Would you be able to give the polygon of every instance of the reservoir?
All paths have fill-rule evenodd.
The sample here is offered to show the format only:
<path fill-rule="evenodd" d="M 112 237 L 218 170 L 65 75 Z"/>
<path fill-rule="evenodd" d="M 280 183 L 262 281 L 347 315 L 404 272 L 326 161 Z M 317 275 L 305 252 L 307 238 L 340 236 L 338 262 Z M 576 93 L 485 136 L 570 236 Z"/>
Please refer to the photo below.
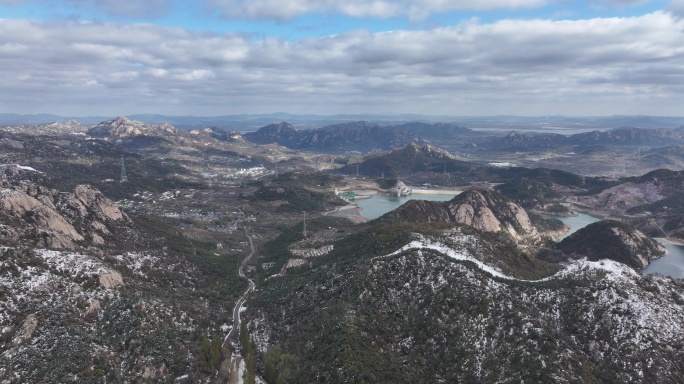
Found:
<path fill-rule="evenodd" d="M 379 217 L 386 213 L 395 209 L 410 200 L 446 201 L 450 200 L 456 195 L 411 194 L 413 195 L 399 197 L 386 195 L 374 195 L 372 198 L 356 200 L 355 203 L 361 208 L 360 215 L 371 220 Z M 663 244 L 667 250 L 667 254 L 659 258 L 654 260 L 645 268 L 641 272 L 647 274 L 654 274 L 656 273 L 677 278 L 684 278 L 684 246 L 678 245 L 663 241 Z M 558 239 L 561 239 L 594 222 L 602 220 L 600 218 L 581 212 L 577 212 L 577 216 L 567 217 L 557 217 L 571 228 L 569 232 Z"/>
<path fill-rule="evenodd" d="M 602 220 L 600 218 L 586 214 L 581 212 L 577 212 L 577 216 L 563 217 L 558 216 L 556 217 L 571 228 L 567 233 L 562 236 L 558 237 L 558 240 L 561 240 L 577 231 L 578 230 L 590 224 Z"/>
<path fill-rule="evenodd" d="M 654 260 L 645 268 L 640 272 L 650 274 L 659 273 L 663 275 L 679 278 L 684 278 L 684 246 L 661 241 L 667 250 L 667 254 L 659 258 Z"/>
<path fill-rule="evenodd" d="M 408 196 L 399 196 L 401 197 L 386 195 L 375 195 L 370 198 L 356 200 L 353 202 L 363 209 L 358 213 L 362 216 L 371 220 L 379 217 L 388 212 L 393 210 L 410 200 L 444 201 L 448 201 L 455 197 L 456 193 L 452 195 L 438 194 L 417 194 L 415 193 Z"/>
<path fill-rule="evenodd" d="M 651 274 L 660 273 L 660 274 L 677 278 L 684 278 L 684 246 L 661 241 L 667 250 L 666 254 L 659 258 L 654 260 L 645 268 L 641 272 L 647 274 Z M 560 238 L 561 239 L 588 225 L 602 219 L 581 212 L 577 212 L 577 216 L 571 217 L 557 217 L 562 221 L 571 227 L 570 231 L 565 235 Z"/>

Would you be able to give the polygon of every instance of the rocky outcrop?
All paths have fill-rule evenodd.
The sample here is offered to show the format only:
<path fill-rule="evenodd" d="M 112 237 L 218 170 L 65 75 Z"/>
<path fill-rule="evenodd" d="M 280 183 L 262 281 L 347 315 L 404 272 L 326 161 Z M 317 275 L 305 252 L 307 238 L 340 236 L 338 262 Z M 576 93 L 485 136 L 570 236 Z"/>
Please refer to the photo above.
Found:
<path fill-rule="evenodd" d="M 382 217 L 407 222 L 448 222 L 468 225 L 485 232 L 504 232 L 516 241 L 536 241 L 540 239 L 539 233 L 524 209 L 496 192 L 489 190 L 472 189 L 462 193 L 450 201 L 445 203 L 412 200 Z"/>
<path fill-rule="evenodd" d="M 23 323 L 21 331 L 19 335 L 14 339 L 13 344 L 17 345 L 21 343 L 27 343 L 31 339 L 33 334 L 37 328 L 38 324 L 38 321 L 35 314 L 31 314 L 26 317 Z"/>
<path fill-rule="evenodd" d="M 626 264 L 635 269 L 641 269 L 645 267 L 654 259 L 663 255 L 666 251 L 662 245 L 628 224 L 612 220 L 607 220 L 593 223 L 579 230 L 559 243 L 557 247 L 568 256 L 574 258 L 586 258 L 591 261 L 597 261 L 603 259 L 611 259 Z"/>
<path fill-rule="evenodd" d="M 67 219 L 54 209 L 46 205 L 40 205 L 30 212 L 33 213 L 27 221 L 32 224 L 50 234 L 47 238 L 45 246 L 63 249 L 73 247 L 75 243 L 84 240 L 84 238 Z"/>
<path fill-rule="evenodd" d="M 100 274 L 99 279 L 100 285 L 104 288 L 108 289 L 112 289 L 117 287 L 123 285 L 123 280 L 122 276 L 119 272 L 115 271 L 109 271 L 111 272 Z"/>
<path fill-rule="evenodd" d="M 25 192 L 12 189 L 4 189 L 0 191 L 0 208 L 4 212 L 14 216 L 20 217 L 24 215 L 28 212 L 41 205 L 41 202 L 25 193 Z"/>
<path fill-rule="evenodd" d="M 407 186 L 406 185 L 406 184 L 401 181 L 397 181 L 397 182 L 391 191 L 394 195 L 399 196 L 407 196 L 411 194 L 412 193 L 412 189 Z"/>
<path fill-rule="evenodd" d="M 132 121 L 125 117 L 119 116 L 113 120 L 102 122 L 94 126 L 87 131 L 88 135 L 96 137 L 103 137 L 115 139 L 123 139 L 138 136 L 157 136 L 166 137 L 178 135 L 178 130 L 168 123 L 162 123 L 161 125 L 155 126 L 136 121 Z"/>
<path fill-rule="evenodd" d="M 84 209 L 81 213 L 85 212 L 94 214 L 98 219 L 105 222 L 110 221 L 116 221 L 123 220 L 125 217 L 123 211 L 110 200 L 105 197 L 100 191 L 93 187 L 88 185 L 78 185 L 75 189 L 75 193 L 74 195 L 82 205 Z M 103 224 L 97 223 L 101 226 Z"/>
<path fill-rule="evenodd" d="M 466 224 L 486 232 L 495 232 L 504 231 L 516 240 L 527 238 L 538 239 L 539 235 L 524 209 L 496 192 L 488 190 L 469 190 L 457 196 L 448 203 L 448 209 L 455 222 Z"/>
<path fill-rule="evenodd" d="M 206 127 L 200 130 L 193 130 L 189 131 L 190 136 L 206 137 L 215 139 L 219 141 L 230 142 L 240 142 L 240 143 L 245 141 L 241 133 L 236 131 L 227 131 L 219 128 L 213 127 Z"/>
<path fill-rule="evenodd" d="M 82 242 L 89 241 L 100 245 L 105 243 L 104 237 L 112 234 L 109 226 L 118 223 L 130 223 L 129 219 L 116 204 L 104 196 L 99 190 L 87 185 L 78 185 L 73 194 L 61 193 L 27 181 L 22 181 L 15 185 L 4 180 L 4 188 L 0 190 L 0 239 L 7 242 L 21 241 L 36 245 L 60 249 L 72 249 Z"/>
<path fill-rule="evenodd" d="M 421 158 L 425 158 L 442 161 L 451 159 L 452 160 L 456 160 L 460 159 L 459 157 L 454 155 L 443 149 L 430 145 L 419 145 L 415 143 L 411 143 L 403 148 L 391 151 L 398 154 L 401 153 L 405 157 L 410 159 Z"/>

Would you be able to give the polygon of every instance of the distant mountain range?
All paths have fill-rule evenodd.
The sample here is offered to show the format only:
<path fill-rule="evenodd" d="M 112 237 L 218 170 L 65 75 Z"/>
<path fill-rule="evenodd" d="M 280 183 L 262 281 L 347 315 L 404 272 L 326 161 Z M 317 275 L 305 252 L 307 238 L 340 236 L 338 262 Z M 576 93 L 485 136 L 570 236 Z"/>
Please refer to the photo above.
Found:
<path fill-rule="evenodd" d="M 404 146 L 415 138 L 407 132 L 388 127 L 384 127 L 368 121 L 361 121 L 334 125 L 312 130 L 295 130 L 291 124 L 283 122 L 266 126 L 254 132 L 244 134 L 245 139 L 261 144 L 276 143 L 294 149 L 311 149 L 361 151 L 366 151 L 375 149 L 383 150 L 398 146 Z"/>
<path fill-rule="evenodd" d="M 522 151 L 539 149 L 554 148 L 565 146 L 582 145 L 616 145 L 639 146 L 670 146 L 684 143 L 684 127 L 672 129 L 666 128 L 643 128 L 622 127 L 605 131 L 594 130 L 590 132 L 578 133 L 566 136 L 561 134 L 529 134 L 513 131 L 503 137 L 499 137 L 489 140 L 485 145 L 491 149 Z"/>
<path fill-rule="evenodd" d="M 157 114 L 143 114 L 127 115 L 130 119 L 150 124 L 168 123 L 182 130 L 200 129 L 209 126 L 231 130 L 254 131 L 263 126 L 287 120 L 299 129 L 319 128 L 324 126 L 356 121 L 371 121 L 380 125 L 393 125 L 416 121 L 425 122 L 446 122 L 470 128 L 503 130 L 520 129 L 552 130 L 557 129 L 597 129 L 602 130 L 626 126 L 640 128 L 675 128 L 684 125 L 684 116 L 667 117 L 663 116 L 646 116 L 642 115 L 591 117 L 545 116 L 511 116 L 507 115 L 493 116 L 431 116 L 416 114 L 341 114 L 328 116 L 312 114 L 291 114 L 282 112 L 267 114 L 244 114 L 213 116 L 173 116 Z M 21 124 L 36 125 L 73 120 L 85 125 L 91 125 L 115 118 L 115 116 L 64 116 L 52 114 L 36 114 L 26 115 L 10 113 L 0 113 L 0 125 L 14 125 Z"/>

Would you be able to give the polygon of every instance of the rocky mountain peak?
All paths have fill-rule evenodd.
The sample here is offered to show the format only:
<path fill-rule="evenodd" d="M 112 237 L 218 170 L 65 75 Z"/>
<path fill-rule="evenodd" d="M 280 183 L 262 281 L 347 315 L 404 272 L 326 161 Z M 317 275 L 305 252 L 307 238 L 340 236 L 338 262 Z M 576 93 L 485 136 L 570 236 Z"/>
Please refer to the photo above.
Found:
<path fill-rule="evenodd" d="M 495 232 L 504 231 L 518 241 L 527 238 L 538 239 L 539 235 L 524 209 L 496 192 L 486 189 L 469 189 L 448 202 L 448 209 L 454 221 L 472 226 L 486 232 Z"/>
<path fill-rule="evenodd" d="M 178 130 L 168 123 L 163 123 L 157 126 L 152 126 L 142 122 L 131 120 L 123 116 L 119 116 L 112 120 L 99 123 L 88 130 L 87 133 L 92 136 L 120 139 L 136 136 L 146 135 L 149 136 L 174 136 L 178 134 Z"/>
<path fill-rule="evenodd" d="M 654 259 L 663 255 L 666 251 L 662 245 L 628 224 L 612 220 L 606 220 L 590 224 L 574 233 L 559 243 L 558 248 L 571 258 L 580 258 L 585 257 L 591 261 L 597 261 L 603 259 L 611 259 L 625 264 L 636 269 L 641 269 L 645 267 Z"/>
<path fill-rule="evenodd" d="M 287 144 L 292 145 L 292 143 L 298 139 L 299 132 L 295 130 L 293 126 L 285 121 L 280 123 L 267 125 L 254 132 L 247 133 L 246 136 L 251 141 L 262 144 L 273 143 L 278 143 L 285 146 Z"/>
<path fill-rule="evenodd" d="M 409 152 L 418 153 L 422 153 L 432 158 L 441 159 L 449 158 L 450 159 L 455 159 L 455 156 L 451 155 L 448 151 L 442 149 L 428 144 L 424 145 L 420 145 L 413 142 L 407 145 L 404 149 Z"/>
<path fill-rule="evenodd" d="M 471 189 L 460 194 L 450 201 L 445 203 L 412 200 L 382 217 L 409 222 L 447 222 L 465 224 L 482 231 L 495 233 L 502 232 L 507 234 L 516 241 L 529 241 L 534 242 L 540 240 L 540 235 L 524 209 L 496 192 L 484 189 Z"/>
<path fill-rule="evenodd" d="M 281 123 L 271 124 L 260 128 L 258 132 L 267 133 L 277 134 L 281 134 L 290 132 L 294 132 L 296 131 L 292 124 L 285 122 L 279 122 Z"/>

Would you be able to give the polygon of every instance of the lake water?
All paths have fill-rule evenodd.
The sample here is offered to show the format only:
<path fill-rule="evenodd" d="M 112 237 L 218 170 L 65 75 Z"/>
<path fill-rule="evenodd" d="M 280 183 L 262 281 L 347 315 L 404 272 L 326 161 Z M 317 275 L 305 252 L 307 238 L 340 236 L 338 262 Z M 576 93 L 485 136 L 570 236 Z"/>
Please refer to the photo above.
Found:
<path fill-rule="evenodd" d="M 368 199 L 361 199 L 353 201 L 361 208 L 360 215 L 371 220 L 381 216 L 384 214 L 393 210 L 410 200 L 444 201 L 449 201 L 456 195 L 441 195 L 419 194 L 410 194 L 412 195 L 397 197 L 398 196 L 380 195 L 376 195 Z"/>
<path fill-rule="evenodd" d="M 659 273 L 663 275 L 679 278 L 684 278 L 684 246 L 678 245 L 677 244 L 663 243 L 668 252 L 667 254 L 653 261 L 645 268 L 640 272 L 650 274 Z"/>
<path fill-rule="evenodd" d="M 356 200 L 355 203 L 362 208 L 359 214 L 369 219 L 374 219 L 381 216 L 386 213 L 395 209 L 410 200 L 447 201 L 452 199 L 455 195 L 445 195 L 411 194 L 413 195 L 400 197 L 383 195 L 376 195 L 371 198 Z M 645 268 L 640 272 L 650 274 L 659 273 L 663 275 L 679 278 L 684 278 L 684 246 L 667 243 L 663 243 L 668 252 L 663 256 L 654 260 Z M 558 239 L 561 239 L 592 223 L 602 219 L 585 213 L 578 212 L 577 216 L 567 217 L 557 217 L 570 227 L 570 231 Z"/>
<path fill-rule="evenodd" d="M 659 258 L 654 260 L 645 268 L 641 272 L 647 274 L 659 273 L 663 275 L 679 278 L 684 278 L 684 246 L 667 243 L 663 243 L 668 253 Z M 557 217 L 562 221 L 571 227 L 570 231 L 561 238 L 564 238 L 587 225 L 602 219 L 584 213 L 578 212 L 578 215 L 573 217 Z"/>
<path fill-rule="evenodd" d="M 565 217 L 556 217 L 570 227 L 570 229 L 567 233 L 557 239 L 561 240 L 570 235 L 580 229 L 590 224 L 601 220 L 602 219 L 594 216 L 592 216 L 578 211 L 577 216 Z"/>

